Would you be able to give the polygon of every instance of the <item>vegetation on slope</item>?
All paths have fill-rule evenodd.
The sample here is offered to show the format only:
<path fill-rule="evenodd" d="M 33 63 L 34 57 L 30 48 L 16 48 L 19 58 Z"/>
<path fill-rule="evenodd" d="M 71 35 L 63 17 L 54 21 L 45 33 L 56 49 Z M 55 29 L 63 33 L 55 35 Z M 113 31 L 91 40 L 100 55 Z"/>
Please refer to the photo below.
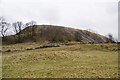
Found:
<path fill-rule="evenodd" d="M 106 37 L 103 36 L 96 33 L 91 32 L 84 30 L 82 30 L 71 28 L 59 26 L 45 25 L 33 25 L 35 26 L 30 26 L 24 29 L 15 35 L 5 37 L 3 40 L 3 43 L 18 43 L 31 41 L 34 42 L 39 42 L 37 41 L 42 42 L 48 41 L 51 42 L 67 42 L 76 41 L 81 42 L 85 42 L 89 43 L 87 42 L 98 43 L 111 42 L 111 40 Z"/>

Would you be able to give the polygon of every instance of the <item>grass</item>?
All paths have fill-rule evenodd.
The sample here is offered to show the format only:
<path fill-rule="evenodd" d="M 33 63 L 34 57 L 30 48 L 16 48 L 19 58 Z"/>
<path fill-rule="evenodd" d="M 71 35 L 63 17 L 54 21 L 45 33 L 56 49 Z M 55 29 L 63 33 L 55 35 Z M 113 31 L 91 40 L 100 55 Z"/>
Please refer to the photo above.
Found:
<path fill-rule="evenodd" d="M 116 51 L 112 51 L 111 48 L 116 47 L 118 46 L 114 44 L 75 44 L 77 45 L 66 46 L 50 48 L 39 49 L 35 50 L 15 52 L 5 53 L 4 51 L 3 56 L 3 78 L 117 78 L 118 76 L 118 52 Z M 29 47 L 35 47 L 41 45 L 39 44 L 34 43 L 30 44 L 26 43 L 27 44 L 6 45 L 4 46 L 3 44 L 3 50 L 7 50 L 8 45 L 10 49 L 20 49 L 21 46 L 25 48 L 27 47 L 25 46 L 32 45 Z M 100 45 L 108 46 L 108 49 L 102 48 Z M 56 43 L 51 43 L 54 44 Z M 61 44 L 63 43 L 58 43 Z"/>
<path fill-rule="evenodd" d="M 30 43 L 32 42 L 23 43 L 13 44 L 7 45 L 3 45 L 2 48 L 3 51 L 10 50 L 24 50 L 28 48 L 33 48 L 45 45 L 56 45 L 67 44 L 63 42 L 64 43 L 52 43 L 45 41 L 47 42 L 42 43 L 36 42 Z M 75 42 L 70 42 L 73 44 L 78 44 Z"/>

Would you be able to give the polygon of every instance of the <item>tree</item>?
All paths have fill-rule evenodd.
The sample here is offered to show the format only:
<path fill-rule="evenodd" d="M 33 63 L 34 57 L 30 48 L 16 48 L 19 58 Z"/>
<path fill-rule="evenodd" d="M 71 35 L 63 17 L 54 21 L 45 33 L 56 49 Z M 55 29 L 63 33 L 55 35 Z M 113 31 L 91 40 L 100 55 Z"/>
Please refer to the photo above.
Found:
<path fill-rule="evenodd" d="M 21 35 L 22 27 L 24 26 L 22 22 L 20 21 L 18 21 L 14 23 L 13 24 L 14 31 L 17 37 L 17 42 L 21 42 Z"/>
<path fill-rule="evenodd" d="M 21 32 L 23 24 L 23 23 L 19 21 L 20 22 L 17 22 L 13 23 L 14 30 L 15 34 L 19 34 L 17 33 Z"/>
<path fill-rule="evenodd" d="M 37 24 L 35 20 L 34 22 L 33 20 L 25 24 L 26 27 L 36 25 Z"/>
<path fill-rule="evenodd" d="M 113 38 L 112 34 L 108 34 L 108 38 L 112 40 L 113 40 Z"/>
<path fill-rule="evenodd" d="M 37 24 L 36 21 L 32 21 L 25 24 L 26 27 L 30 26 L 30 35 L 28 35 L 32 38 L 31 39 L 35 40 L 34 35 L 35 37 L 35 25 Z"/>
<path fill-rule="evenodd" d="M 113 40 L 113 38 L 112 34 L 108 34 L 108 38 L 111 40 Z"/>
<path fill-rule="evenodd" d="M 113 35 L 109 33 L 108 36 L 109 41 L 107 42 L 114 42 L 114 40 Z"/>
<path fill-rule="evenodd" d="M 8 29 L 10 24 L 5 21 L 4 17 L 0 17 L 0 31 L 3 38 L 4 38 Z"/>

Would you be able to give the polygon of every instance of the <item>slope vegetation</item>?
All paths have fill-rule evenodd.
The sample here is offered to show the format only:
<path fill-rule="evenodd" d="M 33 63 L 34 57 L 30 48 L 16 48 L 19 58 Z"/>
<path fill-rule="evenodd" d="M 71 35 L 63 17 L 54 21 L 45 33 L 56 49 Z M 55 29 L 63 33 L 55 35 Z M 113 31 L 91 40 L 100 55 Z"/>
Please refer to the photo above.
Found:
<path fill-rule="evenodd" d="M 30 26 L 24 29 L 19 33 L 17 34 L 12 36 L 8 36 L 6 40 L 8 39 L 10 41 L 11 38 L 11 41 L 16 42 L 16 39 L 17 41 L 19 37 L 20 39 L 19 38 L 20 42 L 36 41 L 43 41 L 58 42 L 66 42 L 75 41 L 84 42 L 99 43 L 109 42 L 110 40 L 104 36 L 100 35 L 96 33 L 90 32 L 86 30 L 83 30 L 71 28 L 59 26 L 47 25 L 37 25 L 33 26 Z M 18 36 L 19 35 L 21 36 Z"/>

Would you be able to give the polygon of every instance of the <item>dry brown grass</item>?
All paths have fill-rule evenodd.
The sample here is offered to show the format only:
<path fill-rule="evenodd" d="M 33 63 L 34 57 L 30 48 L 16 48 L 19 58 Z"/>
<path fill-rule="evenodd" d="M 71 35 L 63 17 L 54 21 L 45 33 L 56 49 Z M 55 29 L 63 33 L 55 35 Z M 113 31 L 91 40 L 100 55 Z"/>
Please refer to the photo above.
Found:
<path fill-rule="evenodd" d="M 118 55 L 117 51 L 112 51 L 109 49 L 104 49 L 100 47 L 101 44 L 84 44 L 79 45 L 75 44 L 77 45 L 58 47 L 54 48 L 36 49 L 38 50 L 25 51 L 9 53 L 3 53 L 3 77 L 6 78 L 117 78 L 118 76 Z M 107 46 L 112 47 L 112 46 L 116 47 L 118 45 L 112 44 L 102 44 Z M 14 47 L 12 46 L 11 48 L 22 46 L 22 44 L 17 44 L 19 45 L 14 45 Z M 26 45 L 28 44 L 23 44 Z M 5 45 L 4 48 L 6 47 Z"/>

